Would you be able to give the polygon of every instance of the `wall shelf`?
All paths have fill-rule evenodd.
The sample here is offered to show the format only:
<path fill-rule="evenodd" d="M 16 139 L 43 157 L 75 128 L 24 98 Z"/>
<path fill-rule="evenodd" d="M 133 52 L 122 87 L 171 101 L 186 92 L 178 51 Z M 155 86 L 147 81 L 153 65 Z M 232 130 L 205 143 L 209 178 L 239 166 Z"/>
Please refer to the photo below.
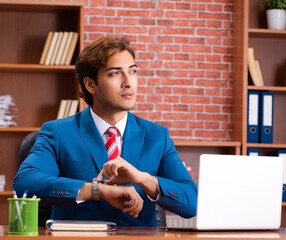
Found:
<path fill-rule="evenodd" d="M 9 95 L 13 98 L 15 106 L 12 107 L 11 112 L 17 124 L 17 127 L 0 127 L 0 174 L 5 176 L 6 180 L 5 191 L 0 193 L 0 225 L 7 225 L 8 219 L 8 206 L 7 197 L 12 196 L 12 182 L 18 168 L 18 153 L 19 147 L 23 139 L 31 132 L 38 130 L 43 123 L 50 120 L 56 119 L 59 106 L 61 99 L 78 99 L 78 85 L 75 79 L 74 72 L 74 65 L 76 57 L 83 48 L 83 3 L 76 0 L 71 1 L 67 0 L 55 1 L 41 0 L 43 1 L 29 0 L 0 0 L 0 23 L 1 27 L 0 50 L 0 96 Z M 71 64 L 67 66 L 41 65 L 39 63 L 43 48 L 49 31 L 69 31 L 79 33 L 79 38 Z"/>

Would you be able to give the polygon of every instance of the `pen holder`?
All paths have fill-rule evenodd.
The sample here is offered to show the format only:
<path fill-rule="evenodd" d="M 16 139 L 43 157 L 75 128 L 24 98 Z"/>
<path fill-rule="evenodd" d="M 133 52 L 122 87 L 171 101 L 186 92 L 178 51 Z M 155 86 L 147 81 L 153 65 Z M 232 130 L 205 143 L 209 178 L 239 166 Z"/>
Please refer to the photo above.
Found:
<path fill-rule="evenodd" d="M 38 198 L 8 198 L 9 204 L 9 235 L 24 235 L 37 236 L 38 234 L 38 207 L 40 199 Z"/>

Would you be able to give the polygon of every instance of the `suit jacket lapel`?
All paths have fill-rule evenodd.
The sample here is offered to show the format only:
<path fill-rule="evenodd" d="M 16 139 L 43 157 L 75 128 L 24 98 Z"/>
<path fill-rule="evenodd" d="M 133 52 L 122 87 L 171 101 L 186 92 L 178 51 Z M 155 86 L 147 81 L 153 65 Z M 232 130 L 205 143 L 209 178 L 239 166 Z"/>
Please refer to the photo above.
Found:
<path fill-rule="evenodd" d="M 105 146 L 92 118 L 90 112 L 90 107 L 88 107 L 82 111 L 79 132 L 82 138 L 90 152 L 92 156 L 95 163 L 98 173 L 102 168 L 104 163 L 108 162 L 108 157 L 105 148 Z M 126 160 L 133 165 L 135 165 L 139 158 L 142 146 L 144 141 L 145 131 L 140 128 L 137 123 L 133 115 L 128 112 L 128 117 L 126 126 L 123 138 L 122 152 L 121 154 L 122 158 Z"/>
<path fill-rule="evenodd" d="M 79 132 L 82 138 L 90 152 L 92 156 L 95 163 L 96 169 L 97 167 L 98 173 L 102 168 L 104 163 L 108 161 L 107 152 L 106 154 L 105 146 L 98 130 L 91 116 L 90 111 L 90 107 L 87 107 L 86 109 L 82 111 Z"/>
<path fill-rule="evenodd" d="M 126 160 L 134 166 L 139 158 L 139 157 L 144 140 L 145 135 L 145 131 L 139 127 L 134 117 L 131 113 L 128 112 L 128 117 L 126 126 L 123 138 L 122 152 L 121 157 Z"/>

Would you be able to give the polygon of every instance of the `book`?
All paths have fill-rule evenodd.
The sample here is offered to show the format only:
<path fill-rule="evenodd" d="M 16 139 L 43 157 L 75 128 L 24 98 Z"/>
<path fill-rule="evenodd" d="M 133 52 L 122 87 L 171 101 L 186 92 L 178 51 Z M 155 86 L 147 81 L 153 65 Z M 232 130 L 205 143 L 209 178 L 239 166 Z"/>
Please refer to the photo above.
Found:
<path fill-rule="evenodd" d="M 75 114 L 77 111 L 79 102 L 77 101 L 79 100 L 71 100 L 71 103 L 68 115 L 66 116 L 71 116 Z"/>
<path fill-rule="evenodd" d="M 52 57 L 52 55 L 54 51 L 55 47 L 59 34 L 59 32 L 54 32 L 52 38 L 47 54 L 47 56 L 45 60 L 45 64 L 44 62 L 45 65 L 50 65 Z"/>
<path fill-rule="evenodd" d="M 57 65 L 61 64 L 60 63 L 61 58 L 63 54 L 64 48 L 66 44 L 67 38 L 69 33 L 67 32 L 63 32 L 62 38 L 60 43 L 59 46 L 56 56 L 54 64 Z"/>
<path fill-rule="evenodd" d="M 64 115 L 64 117 L 68 117 L 69 114 L 72 101 L 71 99 L 68 99 L 66 105 Z"/>
<path fill-rule="evenodd" d="M 56 43 L 51 59 L 50 65 L 54 65 L 56 57 L 58 53 L 59 47 L 60 46 L 63 34 L 63 32 L 59 32 L 59 33 Z"/>
<path fill-rule="evenodd" d="M 255 63 L 254 50 L 254 48 L 248 48 L 248 69 L 253 82 L 255 86 L 262 86 L 260 81 L 259 78 L 258 72 L 257 69 L 257 63 Z"/>
<path fill-rule="evenodd" d="M 41 56 L 39 64 L 42 64 L 40 65 L 44 64 L 47 56 L 47 52 L 48 52 L 51 41 L 52 40 L 53 32 L 50 31 L 47 36 L 44 46 Z"/>
<path fill-rule="evenodd" d="M 117 225 L 113 222 L 99 221 L 92 221 L 72 220 L 56 220 L 50 219 L 46 221 L 46 228 L 52 231 L 105 231 L 110 229 L 114 229 Z"/>
<path fill-rule="evenodd" d="M 59 65 L 64 65 L 66 57 L 67 57 L 67 55 L 71 41 L 72 40 L 73 32 L 68 32 L 68 34 L 65 46 L 64 47 L 64 48 L 61 58 Z"/>
<path fill-rule="evenodd" d="M 45 236 L 63 237 L 81 237 L 85 236 L 90 237 L 107 237 L 110 233 L 111 232 L 103 231 L 70 231 L 66 230 L 64 231 L 60 230 L 56 231 L 52 231 L 46 230 L 45 234 L 47 235 Z"/>
<path fill-rule="evenodd" d="M 70 65 L 75 49 L 78 39 L 79 35 L 76 31 L 75 33 L 74 31 L 71 41 L 67 54 L 64 65 Z"/>
<path fill-rule="evenodd" d="M 78 108 L 79 102 L 78 100 L 68 99 L 62 99 L 60 103 L 59 110 L 58 109 L 57 119 L 64 118 L 75 114 L 76 113 Z"/>
<path fill-rule="evenodd" d="M 262 73 L 260 65 L 259 60 L 255 60 L 255 63 L 257 72 L 260 85 L 260 86 L 264 86 L 264 82 Z"/>
<path fill-rule="evenodd" d="M 63 118 L 66 110 L 67 100 L 63 99 L 62 99 L 60 103 L 59 110 L 58 109 L 57 119 Z"/>

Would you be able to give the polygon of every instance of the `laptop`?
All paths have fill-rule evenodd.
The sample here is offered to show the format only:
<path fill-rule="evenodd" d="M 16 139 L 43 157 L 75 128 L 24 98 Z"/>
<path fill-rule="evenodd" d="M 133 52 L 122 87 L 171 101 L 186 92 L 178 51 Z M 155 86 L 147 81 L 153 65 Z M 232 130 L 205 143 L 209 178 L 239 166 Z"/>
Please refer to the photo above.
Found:
<path fill-rule="evenodd" d="M 165 230 L 171 229 L 174 230 L 270 230 L 275 230 L 279 228 L 281 223 L 283 179 L 283 157 L 257 156 L 230 155 L 212 154 L 201 154 L 200 159 L 198 189 L 198 197 L 197 216 L 191 219 L 190 224 L 187 228 L 165 228 Z"/>

